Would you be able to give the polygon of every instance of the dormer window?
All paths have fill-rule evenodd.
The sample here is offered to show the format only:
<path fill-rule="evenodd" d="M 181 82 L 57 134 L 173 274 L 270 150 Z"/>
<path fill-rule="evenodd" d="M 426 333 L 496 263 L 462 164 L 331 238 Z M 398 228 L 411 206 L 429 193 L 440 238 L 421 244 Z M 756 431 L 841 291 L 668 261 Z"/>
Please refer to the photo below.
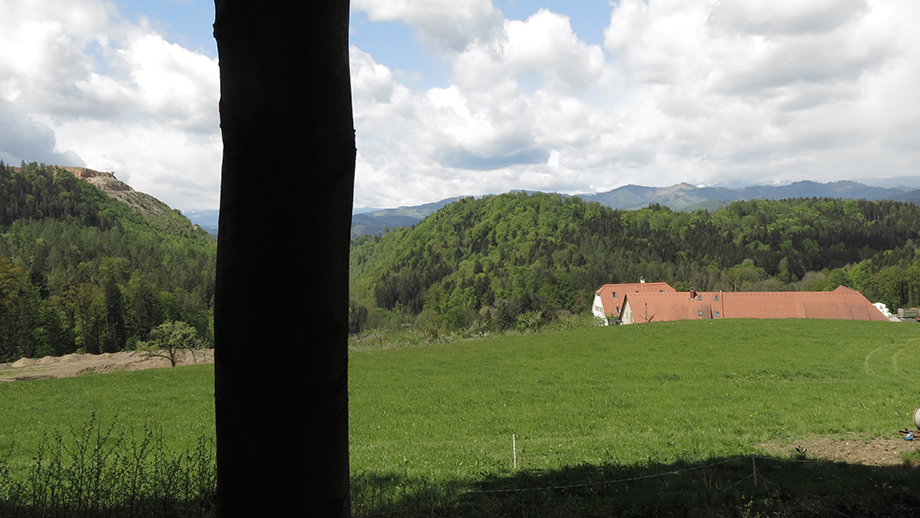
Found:
<path fill-rule="evenodd" d="M 702 295 L 698 295 L 697 298 L 698 301 L 702 301 Z"/>
<path fill-rule="evenodd" d="M 612 298 L 617 298 L 617 293 L 615 292 L 613 292 L 612 296 L 614 297 Z"/>
<path fill-rule="evenodd" d="M 715 301 L 719 301 L 719 295 L 715 295 L 714 298 Z"/>

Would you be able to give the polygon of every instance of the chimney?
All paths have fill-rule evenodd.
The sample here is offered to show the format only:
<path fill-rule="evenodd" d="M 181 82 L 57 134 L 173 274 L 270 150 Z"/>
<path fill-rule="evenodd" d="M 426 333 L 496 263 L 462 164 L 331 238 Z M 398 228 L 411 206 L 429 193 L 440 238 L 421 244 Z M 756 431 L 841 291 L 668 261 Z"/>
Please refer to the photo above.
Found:
<path fill-rule="evenodd" d="M 690 291 L 690 298 L 691 300 L 696 298 L 697 294 L 697 293 L 695 290 L 695 288 L 691 288 Z"/>
<path fill-rule="evenodd" d="M 644 277 L 640 277 L 640 283 L 643 284 L 645 283 Z"/>

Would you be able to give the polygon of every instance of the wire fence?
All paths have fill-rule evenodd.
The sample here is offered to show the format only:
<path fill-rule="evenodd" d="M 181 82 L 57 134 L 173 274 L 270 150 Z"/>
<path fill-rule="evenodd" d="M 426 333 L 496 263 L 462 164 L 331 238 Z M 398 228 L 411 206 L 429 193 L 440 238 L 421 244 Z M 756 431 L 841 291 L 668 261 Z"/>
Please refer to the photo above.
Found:
<path fill-rule="evenodd" d="M 761 457 L 754 455 L 736 457 L 706 464 L 641 476 L 595 482 L 563 485 L 552 485 L 522 488 L 511 488 L 468 491 L 462 494 L 508 493 L 550 490 L 561 490 L 612 485 L 677 475 L 689 472 L 698 471 L 734 462 L 751 460 L 752 466 L 752 474 L 740 480 L 726 489 L 745 481 L 753 478 L 757 486 L 758 474 L 756 460 L 805 463 L 816 463 L 820 460 L 796 459 L 785 459 L 773 457 Z"/>

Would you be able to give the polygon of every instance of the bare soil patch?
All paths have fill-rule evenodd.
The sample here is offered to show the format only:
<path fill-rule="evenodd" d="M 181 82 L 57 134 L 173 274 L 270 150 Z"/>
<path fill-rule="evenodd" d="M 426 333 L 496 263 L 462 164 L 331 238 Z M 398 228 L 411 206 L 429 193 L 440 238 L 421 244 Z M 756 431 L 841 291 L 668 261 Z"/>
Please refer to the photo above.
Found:
<path fill-rule="evenodd" d="M 888 438 L 876 438 L 869 441 L 854 439 L 844 439 L 824 437 L 813 437 L 791 444 L 764 443 L 759 445 L 771 454 L 782 455 L 800 456 L 806 459 L 817 459 L 873 466 L 897 466 L 905 464 L 904 454 L 920 451 L 920 440 L 906 441 L 899 435 Z"/>
<path fill-rule="evenodd" d="M 38 359 L 22 358 L 10 364 L 0 364 L 0 382 L 6 382 L 41 379 L 73 377 L 84 374 L 142 370 L 153 368 L 170 367 L 170 361 L 164 358 L 150 357 L 144 353 L 136 351 L 123 351 L 118 353 L 90 354 L 71 354 L 59 357 L 48 356 Z M 181 351 L 177 365 L 185 365 L 213 363 L 213 348 L 194 351 Z"/>

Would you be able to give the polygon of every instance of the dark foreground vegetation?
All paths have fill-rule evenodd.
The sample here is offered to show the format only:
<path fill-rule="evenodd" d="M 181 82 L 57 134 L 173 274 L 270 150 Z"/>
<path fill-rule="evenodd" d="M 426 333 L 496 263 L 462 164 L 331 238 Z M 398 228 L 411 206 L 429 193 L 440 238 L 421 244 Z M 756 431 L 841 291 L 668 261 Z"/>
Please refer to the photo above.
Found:
<path fill-rule="evenodd" d="M 149 196 L 136 192 L 136 207 L 110 197 L 100 189 L 62 169 L 33 163 L 23 165 L 15 172 L 0 162 L 0 362 L 9 362 L 23 357 L 58 356 L 74 352 L 101 353 L 137 348 L 139 342 L 149 340 L 151 331 L 166 322 L 186 322 L 207 347 L 212 341 L 211 321 L 215 276 L 216 239 L 191 224 L 186 218 Z"/>
<path fill-rule="evenodd" d="M 12 445 L 0 457 L 0 517 L 202 517 L 215 516 L 216 475 L 213 437 L 199 437 L 194 448 L 178 452 L 171 449 L 164 443 L 163 430 L 152 423 L 145 423 L 139 428 L 128 428 L 116 420 L 101 422 L 92 415 L 87 421 L 66 431 L 54 429 L 45 433 L 24 473 L 21 469 L 14 473 L 10 460 L 15 452 Z"/>
<path fill-rule="evenodd" d="M 357 476 L 352 478 L 353 516 L 378 518 L 415 517 L 497 518 L 526 517 L 566 518 L 573 517 L 876 517 L 915 516 L 920 510 L 920 491 L 916 481 L 917 469 L 909 466 L 873 467 L 797 457 L 740 456 L 695 462 L 653 463 L 641 467 L 612 464 L 588 465 L 490 478 L 476 485 L 435 483 L 423 478 L 409 479 L 398 474 Z"/>
<path fill-rule="evenodd" d="M 410 228 L 402 228 L 377 237 L 366 236 L 353 240 L 351 256 L 352 287 L 351 332 L 360 334 L 377 329 L 415 327 L 433 333 L 512 329 L 589 311 L 595 290 L 605 283 L 663 281 L 680 290 L 731 291 L 831 290 L 842 284 L 860 291 L 873 302 L 883 302 L 893 309 L 920 305 L 920 206 L 905 202 L 825 199 L 758 200 L 732 203 L 719 211 L 676 212 L 659 205 L 635 211 L 619 211 L 578 199 L 546 194 L 513 193 L 454 202 Z"/>
<path fill-rule="evenodd" d="M 512 474 L 488 475 L 481 482 L 456 482 L 409 476 L 403 473 L 354 473 L 351 478 L 352 514 L 355 518 L 438 517 L 472 518 L 658 516 L 662 517 L 855 516 L 911 516 L 920 510 L 920 489 L 917 482 L 916 455 L 902 466 L 872 467 L 809 458 L 806 450 L 787 457 L 754 455 L 629 466 L 610 462 L 546 470 L 526 470 Z M 11 449 L 0 455 L 0 517 L 154 517 L 197 518 L 216 517 L 216 486 L 213 438 L 200 437 L 193 449 L 177 452 L 164 445 L 162 428 L 127 429 L 115 421 L 103 423 L 92 417 L 79 428 L 45 434 L 24 478 L 10 476 Z"/>

